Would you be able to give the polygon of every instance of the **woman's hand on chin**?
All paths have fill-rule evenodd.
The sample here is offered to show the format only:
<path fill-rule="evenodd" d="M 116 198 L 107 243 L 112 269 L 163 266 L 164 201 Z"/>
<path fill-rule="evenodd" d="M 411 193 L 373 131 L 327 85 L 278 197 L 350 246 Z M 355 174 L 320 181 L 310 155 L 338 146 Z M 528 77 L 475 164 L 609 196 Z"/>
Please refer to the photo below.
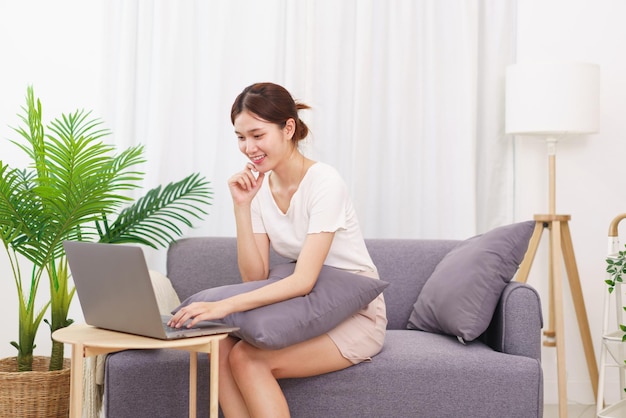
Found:
<path fill-rule="evenodd" d="M 247 163 L 245 169 L 230 177 L 228 184 L 233 200 L 236 204 L 249 204 L 257 193 L 261 186 L 265 176 L 265 172 L 258 172 L 252 163 Z M 259 173 L 255 177 L 255 173 Z"/>

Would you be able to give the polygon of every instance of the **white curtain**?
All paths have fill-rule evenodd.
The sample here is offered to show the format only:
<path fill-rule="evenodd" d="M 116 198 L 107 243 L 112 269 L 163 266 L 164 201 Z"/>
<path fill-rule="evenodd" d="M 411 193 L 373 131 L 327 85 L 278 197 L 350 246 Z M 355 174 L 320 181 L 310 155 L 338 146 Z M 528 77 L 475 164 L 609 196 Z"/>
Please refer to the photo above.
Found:
<path fill-rule="evenodd" d="M 229 118 L 231 102 L 244 87 L 256 81 L 272 81 L 283 85 L 297 98 L 313 107 L 302 116 L 313 132 L 304 149 L 310 157 L 336 166 L 350 187 L 366 238 L 464 238 L 513 220 L 513 141 L 503 135 L 504 69 L 514 59 L 515 1 L 487 0 L 234 0 L 192 1 L 110 0 L 104 3 L 106 26 L 103 117 L 121 148 L 142 142 L 146 148 L 146 188 L 176 180 L 192 172 L 200 172 L 212 182 L 215 197 L 207 220 L 187 235 L 235 235 L 230 196 L 225 183 L 229 176 L 243 167 L 246 159 L 239 153 Z"/>

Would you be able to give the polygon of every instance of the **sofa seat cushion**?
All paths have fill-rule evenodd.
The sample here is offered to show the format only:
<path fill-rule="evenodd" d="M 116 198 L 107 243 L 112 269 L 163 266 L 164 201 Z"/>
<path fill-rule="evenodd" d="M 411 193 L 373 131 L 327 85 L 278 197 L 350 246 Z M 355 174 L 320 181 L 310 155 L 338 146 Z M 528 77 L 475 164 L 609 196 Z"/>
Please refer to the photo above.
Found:
<path fill-rule="evenodd" d="M 301 379 L 285 379 L 280 382 L 289 404 L 300 418 L 317 418 L 322 416 L 361 417 L 387 416 L 392 417 L 497 417 L 506 409 L 508 417 L 540 417 L 543 404 L 542 392 L 537 390 L 542 381 L 542 370 L 538 360 L 496 352 L 480 341 L 474 341 L 462 346 L 454 337 L 420 331 L 402 330 L 389 330 L 382 351 L 369 362 L 362 363 L 332 374 L 331 378 L 325 375 Z M 533 399 L 534 410 L 528 410 L 528 399 Z M 355 393 L 370 394 L 356 397 Z M 341 412 L 336 411 L 337 405 L 341 405 Z M 407 401 L 418 398 L 420 402 Z M 519 399 L 527 400 L 520 404 Z M 333 403 L 324 400 L 333 399 Z"/>

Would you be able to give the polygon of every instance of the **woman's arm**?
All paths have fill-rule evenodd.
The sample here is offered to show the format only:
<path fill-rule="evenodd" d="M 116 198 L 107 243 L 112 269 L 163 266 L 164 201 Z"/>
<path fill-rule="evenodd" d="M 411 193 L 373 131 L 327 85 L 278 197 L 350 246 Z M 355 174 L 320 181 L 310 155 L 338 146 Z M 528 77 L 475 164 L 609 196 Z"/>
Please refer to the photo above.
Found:
<path fill-rule="evenodd" d="M 250 205 L 245 206 L 235 206 L 236 231 L 237 241 L 237 252 L 238 266 L 243 282 L 267 279 L 269 272 L 269 239 L 267 234 L 254 234 L 251 221 Z"/>
<path fill-rule="evenodd" d="M 313 289 L 330 248 L 335 233 L 325 233 L 308 234 L 299 257 L 293 274 L 283 279 L 254 291 L 242 294 L 229 298 L 236 312 L 249 310 L 295 297 L 307 295 Z"/>
<path fill-rule="evenodd" d="M 254 176 L 255 166 L 248 163 L 244 169 L 231 177 L 228 181 L 229 187 L 233 201 L 236 226 L 237 243 L 238 265 L 243 281 L 263 280 L 267 278 L 269 269 L 269 240 L 266 234 L 253 234 L 251 211 L 252 200 L 261 188 L 265 175 L 264 173 L 258 173 L 258 177 Z"/>

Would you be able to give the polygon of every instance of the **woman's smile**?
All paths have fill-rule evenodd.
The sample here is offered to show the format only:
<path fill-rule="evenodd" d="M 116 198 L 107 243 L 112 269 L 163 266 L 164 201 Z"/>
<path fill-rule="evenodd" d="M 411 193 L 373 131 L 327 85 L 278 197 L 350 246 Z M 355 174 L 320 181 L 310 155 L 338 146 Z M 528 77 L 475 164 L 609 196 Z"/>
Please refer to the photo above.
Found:
<path fill-rule="evenodd" d="M 258 154 L 260 155 L 249 156 L 249 158 L 253 164 L 258 165 L 262 163 L 265 159 L 268 156 L 265 154 Z"/>

